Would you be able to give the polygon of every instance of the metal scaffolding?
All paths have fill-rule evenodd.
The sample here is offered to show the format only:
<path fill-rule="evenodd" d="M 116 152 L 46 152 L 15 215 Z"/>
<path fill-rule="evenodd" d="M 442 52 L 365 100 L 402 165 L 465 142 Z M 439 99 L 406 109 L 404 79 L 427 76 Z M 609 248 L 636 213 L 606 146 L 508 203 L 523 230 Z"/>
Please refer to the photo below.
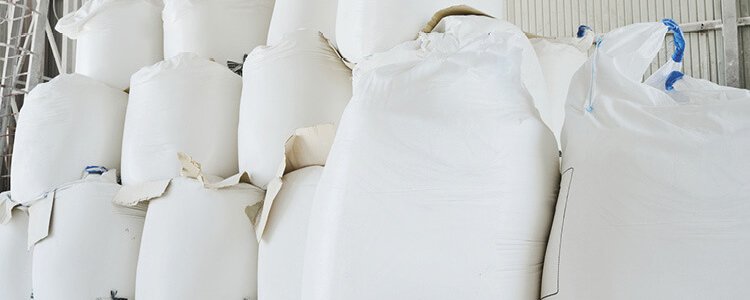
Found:
<path fill-rule="evenodd" d="M 4 191 L 10 189 L 10 169 L 12 158 L 14 136 L 18 113 L 26 94 L 41 81 L 44 61 L 46 16 L 49 4 L 48 0 L 0 0 L 0 59 L 2 59 L 2 75 L 0 82 L 0 190 Z"/>

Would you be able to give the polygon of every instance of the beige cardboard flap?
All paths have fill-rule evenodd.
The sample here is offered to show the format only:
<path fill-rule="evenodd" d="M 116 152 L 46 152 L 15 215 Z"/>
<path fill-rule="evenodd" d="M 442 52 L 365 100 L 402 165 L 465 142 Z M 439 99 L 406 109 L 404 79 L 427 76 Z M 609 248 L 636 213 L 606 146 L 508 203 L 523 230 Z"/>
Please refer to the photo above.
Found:
<path fill-rule="evenodd" d="M 336 129 L 335 125 L 331 124 L 321 124 L 316 126 L 301 128 L 297 129 L 285 143 L 285 152 L 276 175 L 268 184 L 266 188 L 266 194 L 261 207 L 247 207 L 246 212 L 256 226 L 256 237 L 261 240 L 274 200 L 282 188 L 283 182 L 282 178 L 284 174 L 306 167 L 313 166 L 324 166 L 333 143 L 335 137 Z"/>
<path fill-rule="evenodd" d="M 0 225 L 4 225 L 9 223 L 11 221 L 13 209 L 21 205 L 11 199 L 10 191 L 0 193 Z"/>
<path fill-rule="evenodd" d="M 494 17 L 479 10 L 474 8 L 467 5 L 454 5 L 456 6 L 451 6 L 444 9 L 440 10 L 434 14 L 430 21 L 425 25 L 421 31 L 425 33 L 431 33 L 434 29 L 442 19 L 449 16 L 462 15 L 469 15 L 484 16 L 494 18 Z"/>
<path fill-rule="evenodd" d="M 163 180 L 160 180 L 148 182 L 136 185 L 122 186 L 121 188 L 114 198 L 113 203 L 118 205 L 132 207 L 136 206 L 140 203 L 146 201 L 162 196 L 171 182 L 171 179 L 167 179 Z"/>
<path fill-rule="evenodd" d="M 44 239 L 49 235 L 50 225 L 56 190 L 52 190 L 42 198 L 33 202 L 29 207 L 28 243 L 27 246 L 29 250 L 38 242 Z"/>

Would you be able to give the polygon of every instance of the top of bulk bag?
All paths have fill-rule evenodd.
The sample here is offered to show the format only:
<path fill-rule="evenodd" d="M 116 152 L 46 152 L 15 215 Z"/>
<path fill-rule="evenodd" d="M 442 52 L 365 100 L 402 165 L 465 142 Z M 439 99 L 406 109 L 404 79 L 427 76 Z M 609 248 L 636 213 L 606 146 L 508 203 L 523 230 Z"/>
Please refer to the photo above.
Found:
<path fill-rule="evenodd" d="M 98 13 L 115 5 L 137 1 L 150 4 L 160 9 L 163 5 L 161 0 L 91 0 L 84 3 L 83 6 L 76 11 L 65 16 L 59 20 L 55 27 L 56 30 L 71 39 L 77 39 L 86 29 L 86 23 L 94 17 Z"/>
<path fill-rule="evenodd" d="M 193 72 L 197 72 L 197 70 L 204 69 L 208 71 L 225 73 L 229 75 L 240 77 L 228 68 L 216 62 L 193 53 L 185 52 L 150 66 L 144 67 L 134 74 L 131 78 L 131 86 L 149 82 L 158 76 L 163 76 L 164 72 L 187 69 Z"/>

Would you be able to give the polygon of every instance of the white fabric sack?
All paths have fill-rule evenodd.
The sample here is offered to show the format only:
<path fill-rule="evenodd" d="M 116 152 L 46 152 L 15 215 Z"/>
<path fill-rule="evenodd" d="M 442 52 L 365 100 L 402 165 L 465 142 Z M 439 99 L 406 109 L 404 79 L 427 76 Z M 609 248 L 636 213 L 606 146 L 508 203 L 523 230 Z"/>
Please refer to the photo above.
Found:
<path fill-rule="evenodd" d="M 355 69 L 353 97 L 345 112 L 318 188 L 311 213 L 303 278 L 302 300 L 456 299 L 538 299 L 542 262 L 559 180 L 558 159 L 554 136 L 542 122 L 520 80 L 522 49 L 519 40 L 528 42 L 522 32 L 509 23 L 482 17 L 449 17 L 446 31 L 420 35 L 419 39 L 370 58 Z M 473 22 L 495 22 L 492 31 L 479 32 L 467 31 Z"/>
<path fill-rule="evenodd" d="M 276 0 L 269 28 L 267 44 L 272 45 L 283 39 L 284 35 L 295 30 L 303 28 L 322 32 L 324 36 L 335 42 L 335 25 L 338 0 Z"/>
<path fill-rule="evenodd" d="M 33 200 L 48 190 L 67 182 L 78 180 L 83 169 L 89 165 L 101 165 L 119 168 L 120 160 L 123 126 L 128 98 L 127 94 L 88 77 L 76 74 L 59 75 L 48 83 L 40 84 L 30 92 L 20 112 L 16 133 L 11 170 L 11 188 L 14 200 L 24 204 Z"/>
<path fill-rule="evenodd" d="M 32 227 L 41 226 L 49 233 L 41 241 L 30 235 L 31 243 L 37 242 L 33 249 L 33 281 L 34 299 L 48 300 L 61 299 L 110 299 L 114 296 L 121 298 L 132 299 L 135 294 L 135 279 L 139 248 L 146 210 L 116 206 L 111 202 L 121 187 L 116 181 L 116 170 L 111 170 L 101 175 L 95 174 L 86 175 L 82 180 L 71 183 L 57 189 L 50 196 L 31 206 Z"/>
<path fill-rule="evenodd" d="M 154 180 L 167 179 L 178 176 L 179 164 L 175 159 L 177 153 L 181 151 L 190 153 L 203 163 L 203 169 L 208 173 L 223 177 L 227 177 L 237 173 L 237 133 L 239 104 L 242 83 L 241 77 L 219 64 L 193 54 L 185 53 L 143 69 L 133 75 L 123 140 L 122 163 L 122 181 L 124 185 L 137 184 Z"/>
<path fill-rule="evenodd" d="M 223 65 L 228 60 L 238 62 L 242 61 L 244 54 L 248 53 L 256 46 L 266 44 L 268 29 L 272 14 L 274 4 L 274 0 L 164 0 L 163 22 L 164 30 L 164 58 L 170 58 L 182 52 L 193 52 L 207 58 L 212 58 Z"/>
<path fill-rule="evenodd" d="M 565 103 L 571 80 L 576 71 L 585 63 L 588 57 L 588 51 L 592 46 L 594 34 L 587 30 L 578 30 L 584 35 L 579 38 L 534 38 L 530 39 L 539 60 L 547 87 L 549 99 L 547 103 L 550 107 L 547 115 L 542 115 L 543 120 L 553 132 L 558 140 L 562 129 L 565 113 Z"/>
<path fill-rule="evenodd" d="M 545 262 L 542 297 L 551 300 L 582 299 L 746 299 L 746 288 L 750 274 L 750 260 L 746 250 L 750 245 L 750 186 L 746 183 L 750 176 L 750 119 L 750 92 L 716 85 L 707 81 L 685 77 L 673 83 L 678 78 L 665 71 L 679 69 L 684 43 L 679 32 L 674 33 L 677 49 L 672 61 L 645 83 L 640 80 L 662 46 L 668 27 L 661 23 L 627 25 L 605 35 L 595 53 L 574 77 L 569 95 L 563 132 L 563 174 L 559 199 Z M 674 31 L 677 27 L 673 22 L 666 22 Z"/>
<path fill-rule="evenodd" d="M 118 89 L 126 89 L 129 85 L 130 76 L 142 67 L 151 65 L 163 59 L 163 33 L 161 15 L 162 7 L 160 1 L 150 0 L 92 0 L 87 2 L 77 11 L 62 17 L 54 28 L 67 37 L 76 40 L 76 50 L 75 69 L 76 73 L 82 74 L 104 82 Z"/>
<path fill-rule="evenodd" d="M 325 38 L 318 31 L 308 30 L 299 30 L 287 34 L 283 40 L 272 46 L 256 48 L 248 57 L 243 67 L 243 87 L 240 113 L 238 152 L 240 170 L 250 172 L 252 183 L 260 187 L 265 187 L 274 176 L 284 153 L 284 142 L 295 129 L 325 123 L 338 123 L 342 113 L 351 96 L 351 70 L 347 68 Z"/>
<path fill-rule="evenodd" d="M 273 211 L 271 210 L 263 237 L 260 241 L 258 253 L 258 293 L 259 299 L 274 300 L 301 300 L 301 287 L 309 218 L 317 185 L 323 170 L 322 166 L 311 166 L 288 173 L 283 178 L 283 187 L 275 199 Z"/>
<path fill-rule="evenodd" d="M 336 23 L 336 41 L 344 57 L 351 62 L 358 63 L 366 56 L 371 54 L 385 51 L 403 42 L 413 40 L 422 27 L 429 21 L 435 12 L 454 5 L 465 4 L 496 17 L 503 17 L 505 13 L 505 0 L 467 0 L 463 1 L 449 0 L 339 0 Z"/>
<path fill-rule="evenodd" d="M 32 253 L 27 250 L 27 236 L 29 216 L 26 210 L 10 200 L 9 192 L 0 194 L 0 299 L 30 299 L 32 291 L 31 276 Z"/>
<path fill-rule="evenodd" d="M 252 224 L 246 213 L 246 208 L 262 201 L 263 191 L 249 184 L 239 182 L 240 176 L 234 176 L 220 182 L 217 177 L 200 174 L 160 181 L 137 186 L 126 186 L 118 196 L 117 203 L 135 204 L 139 200 L 150 200 L 139 257 L 136 284 L 137 289 L 135 299 L 144 300 L 180 299 L 189 300 L 220 299 L 257 299 L 257 243 Z"/>

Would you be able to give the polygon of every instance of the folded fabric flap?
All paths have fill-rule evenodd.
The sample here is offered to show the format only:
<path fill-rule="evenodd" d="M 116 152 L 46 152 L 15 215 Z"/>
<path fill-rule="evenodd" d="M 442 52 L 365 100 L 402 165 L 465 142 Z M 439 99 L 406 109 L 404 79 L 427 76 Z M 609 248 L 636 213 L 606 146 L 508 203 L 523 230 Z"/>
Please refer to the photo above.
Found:
<path fill-rule="evenodd" d="M 20 204 L 12 200 L 11 196 L 10 191 L 0 193 L 0 225 L 4 225 L 9 223 L 12 218 L 13 209 L 20 206 Z"/>
<path fill-rule="evenodd" d="M 137 207 L 146 201 L 160 197 L 165 193 L 172 179 L 161 180 L 153 181 L 135 185 L 123 186 L 115 196 L 113 200 L 113 203 L 118 205 L 130 207 Z"/>
<path fill-rule="evenodd" d="M 38 242 L 46 238 L 49 234 L 53 207 L 56 190 L 53 190 L 44 195 L 44 197 L 33 202 L 29 207 L 28 243 L 27 246 L 29 250 Z"/>
<path fill-rule="evenodd" d="M 436 12 L 428 23 L 423 27 L 421 31 L 425 33 L 432 32 L 442 19 L 449 16 L 460 15 L 471 15 L 484 16 L 494 18 L 494 17 L 479 10 L 474 8 L 467 5 L 454 5 L 456 6 L 451 6 Z"/>
<path fill-rule="evenodd" d="M 284 174 L 306 167 L 313 166 L 324 166 L 333 143 L 336 131 L 336 126 L 332 124 L 321 124 L 313 126 L 296 129 L 294 132 L 287 140 L 284 148 L 285 152 L 277 170 L 276 176 L 268 184 L 266 188 L 266 193 L 261 207 L 254 208 L 251 214 L 247 214 L 256 226 L 256 236 L 259 241 L 262 237 L 274 200 L 283 186 L 283 182 L 282 178 Z"/>

